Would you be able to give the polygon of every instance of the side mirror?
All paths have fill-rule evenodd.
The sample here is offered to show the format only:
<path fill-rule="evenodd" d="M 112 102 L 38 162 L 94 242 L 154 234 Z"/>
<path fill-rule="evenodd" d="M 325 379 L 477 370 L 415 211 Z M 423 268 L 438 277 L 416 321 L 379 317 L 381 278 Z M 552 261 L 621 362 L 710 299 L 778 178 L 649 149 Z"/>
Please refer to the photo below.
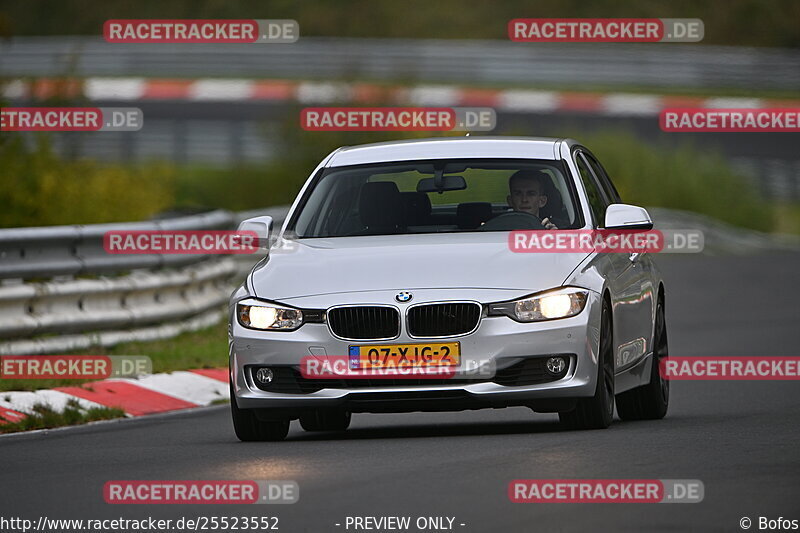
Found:
<path fill-rule="evenodd" d="M 237 231 L 252 231 L 257 235 L 258 239 L 257 246 L 263 249 L 269 249 L 271 243 L 270 241 L 273 225 L 273 218 L 270 216 L 260 216 L 243 220 L 239 225 Z"/>
<path fill-rule="evenodd" d="M 612 204 L 607 207 L 605 218 L 605 229 L 626 229 L 649 230 L 653 228 L 653 222 L 646 209 L 637 206 L 625 204 Z"/>

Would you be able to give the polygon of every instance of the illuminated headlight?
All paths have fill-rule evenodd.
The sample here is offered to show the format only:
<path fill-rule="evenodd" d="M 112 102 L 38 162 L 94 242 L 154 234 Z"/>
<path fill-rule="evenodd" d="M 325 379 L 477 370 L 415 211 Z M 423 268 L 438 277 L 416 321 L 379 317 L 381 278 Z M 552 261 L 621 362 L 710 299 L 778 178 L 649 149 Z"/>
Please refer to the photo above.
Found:
<path fill-rule="evenodd" d="M 505 315 L 521 322 L 533 322 L 571 317 L 580 313 L 586 305 L 588 294 L 588 290 L 577 288 L 567 287 L 534 295 L 518 300 L 510 302 L 503 302 L 489 305 L 489 315 Z"/>
<path fill-rule="evenodd" d="M 290 331 L 299 328 L 303 322 L 303 315 L 301 310 L 283 307 L 269 303 L 251 299 L 237 302 L 237 315 L 239 323 L 243 326 L 251 329 L 266 330 L 277 330 Z"/>

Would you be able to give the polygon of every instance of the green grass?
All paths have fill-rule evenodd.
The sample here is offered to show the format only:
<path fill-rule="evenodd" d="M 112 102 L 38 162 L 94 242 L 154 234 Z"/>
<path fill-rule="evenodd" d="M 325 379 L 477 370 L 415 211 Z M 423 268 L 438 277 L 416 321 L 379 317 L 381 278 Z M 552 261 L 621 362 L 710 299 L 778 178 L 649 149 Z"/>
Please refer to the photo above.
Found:
<path fill-rule="evenodd" d="M 219 398 L 214 400 L 209 404 L 212 405 L 225 405 L 230 403 L 230 399 L 228 398 Z"/>
<path fill-rule="evenodd" d="M 732 168 L 721 154 L 688 144 L 672 146 L 648 144 L 625 130 L 591 133 L 572 130 L 557 133 L 562 136 L 576 138 L 594 152 L 606 168 L 626 203 L 691 211 L 706 215 L 735 226 L 770 232 L 800 233 L 800 205 L 777 205 L 761 197 L 755 188 Z M 286 145 L 281 160 L 269 166 L 244 168 L 236 170 L 190 169 L 179 171 L 179 190 L 183 201 L 190 199 L 238 210 L 290 203 L 317 161 L 335 147 L 413 137 L 408 134 L 375 133 L 303 132 L 295 129 L 282 136 Z M 474 191 L 466 190 L 432 197 L 432 202 L 449 201 L 458 195 L 461 202 L 476 199 Z M 407 187 L 414 188 L 418 176 L 409 176 Z M 520 131 L 511 131 L 507 134 L 525 134 Z"/>
<path fill-rule="evenodd" d="M 18 227 L 65 224 L 87 224 L 139 220 L 144 219 L 170 207 L 174 197 L 174 170 L 170 165 L 158 164 L 131 165 L 102 163 L 89 159 L 70 160 L 56 155 L 48 136 L 38 133 L 35 145 L 28 146 L 19 134 L 11 132 L 0 132 L 0 227 Z"/>
<path fill-rule="evenodd" d="M 590 149 L 602 163 L 619 192 L 623 202 L 636 205 L 668 208 L 691 211 L 709 216 L 732 225 L 766 232 L 775 231 L 778 226 L 778 215 L 773 204 L 762 198 L 754 187 L 732 169 L 720 154 L 703 150 L 688 144 L 675 147 L 653 145 L 643 142 L 627 131 L 607 131 L 600 133 L 586 133 L 578 131 L 564 131 L 562 136 L 575 138 Z"/>
<path fill-rule="evenodd" d="M 110 408 L 104 407 L 83 409 L 77 400 L 72 399 L 67 402 L 64 412 L 57 412 L 47 405 L 39 404 L 33 407 L 33 412 L 20 421 L 0 424 L 0 433 L 9 433 L 76 425 L 94 421 L 121 418 L 125 416 L 125 412 L 118 408 Z"/>
<path fill-rule="evenodd" d="M 153 366 L 153 373 L 159 373 L 190 369 L 227 367 L 228 361 L 227 326 L 223 323 L 195 332 L 188 332 L 172 338 L 157 341 L 124 343 L 110 348 L 95 347 L 82 350 L 75 354 L 88 355 L 145 355 L 151 358 Z M 68 386 L 78 386 L 91 382 L 87 380 L 8 380 L 0 379 L 0 391 L 28 391 Z"/>
<path fill-rule="evenodd" d="M 775 232 L 800 235 L 800 204 L 796 203 L 783 203 L 775 206 L 775 215 L 776 225 L 774 229 Z"/>
<path fill-rule="evenodd" d="M 337 2 L 276 0 L 271 2 L 260 0 L 241 0 L 236 2 L 168 0 L 156 2 L 131 2 L 127 0 L 107 0 L 90 4 L 83 0 L 29 0 L 25 2 L 6 2 L 0 13 L 0 35 L 97 35 L 107 19 L 265 19 L 297 19 L 301 29 L 301 39 L 316 36 L 440 39 L 507 39 L 507 22 L 513 18 L 536 17 L 582 18 L 605 17 L 670 18 L 701 18 L 705 24 L 704 40 L 697 46 L 710 45 L 773 46 L 796 47 L 800 42 L 796 22 L 800 16 L 800 6 L 794 0 L 728 0 L 724 2 L 704 0 L 594 0 L 562 0 L 556 3 L 543 0 L 506 0 L 502 2 L 465 2 L 458 0 L 408 0 L 404 2 L 347 0 Z M 517 43 L 532 50 L 535 44 Z M 662 47 L 682 46 L 666 43 Z"/>
<path fill-rule="evenodd" d="M 45 140 L 33 148 L 24 148 L 19 136 L 0 135 L 0 163 L 0 196 L 0 227 L 141 220 L 166 209 L 193 211 L 204 208 L 220 208 L 238 211 L 291 203 L 312 170 L 325 155 L 336 148 L 379 141 L 461 135 L 453 132 L 307 132 L 297 127 L 296 118 L 301 108 L 296 104 L 287 109 L 286 116 L 273 133 L 278 142 L 276 159 L 267 164 L 217 168 L 194 165 L 177 167 L 164 163 L 154 163 L 140 166 L 104 165 L 85 160 L 65 161 L 56 156 Z M 627 203 L 690 210 L 738 226 L 760 230 L 800 233 L 797 206 L 776 207 L 760 197 L 749 184 L 733 170 L 721 155 L 694 145 L 666 146 L 648 144 L 626 131 L 606 131 L 593 134 L 574 129 L 552 133 L 576 138 L 593 150 L 606 167 Z M 452 194 L 467 200 L 479 199 L 474 189 Z M 527 134 L 529 129 L 518 127 L 506 134 Z M 434 204 L 446 199 L 433 197 Z"/>
<path fill-rule="evenodd" d="M 99 349 L 109 355 L 145 355 L 151 357 L 154 373 L 167 372 L 186 369 L 227 367 L 228 357 L 227 323 L 221 322 L 216 325 L 202 330 L 184 333 L 174 338 L 148 342 L 135 342 L 121 344 L 111 348 Z"/>
<path fill-rule="evenodd" d="M 261 208 L 269 206 L 290 204 L 314 167 L 302 170 L 284 169 L 277 165 L 254 165 L 225 168 L 204 167 L 191 165 L 176 168 L 176 183 L 175 204 L 181 207 L 223 208 L 234 211 L 241 211 Z"/>

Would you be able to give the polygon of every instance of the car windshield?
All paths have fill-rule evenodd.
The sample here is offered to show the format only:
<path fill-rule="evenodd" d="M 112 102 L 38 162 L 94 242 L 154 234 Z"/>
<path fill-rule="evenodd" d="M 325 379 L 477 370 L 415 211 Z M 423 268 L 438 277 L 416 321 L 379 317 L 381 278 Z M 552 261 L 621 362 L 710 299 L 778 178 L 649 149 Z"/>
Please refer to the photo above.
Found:
<path fill-rule="evenodd" d="M 387 163 L 329 168 L 316 180 L 289 227 L 300 238 L 309 238 L 453 232 L 536 230 L 555 227 L 565 229 L 581 227 L 571 183 L 565 176 L 561 161 L 527 160 L 454 160 Z"/>

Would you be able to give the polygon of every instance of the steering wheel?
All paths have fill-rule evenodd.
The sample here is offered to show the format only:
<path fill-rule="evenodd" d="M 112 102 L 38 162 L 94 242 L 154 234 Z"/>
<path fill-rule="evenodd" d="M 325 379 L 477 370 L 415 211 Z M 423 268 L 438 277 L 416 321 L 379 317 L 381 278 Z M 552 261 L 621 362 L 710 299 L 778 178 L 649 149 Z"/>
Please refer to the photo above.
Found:
<path fill-rule="evenodd" d="M 519 211 L 508 212 L 503 213 L 491 219 L 478 228 L 482 231 L 500 231 L 523 230 L 542 230 L 546 229 L 539 218 L 531 213 Z"/>

